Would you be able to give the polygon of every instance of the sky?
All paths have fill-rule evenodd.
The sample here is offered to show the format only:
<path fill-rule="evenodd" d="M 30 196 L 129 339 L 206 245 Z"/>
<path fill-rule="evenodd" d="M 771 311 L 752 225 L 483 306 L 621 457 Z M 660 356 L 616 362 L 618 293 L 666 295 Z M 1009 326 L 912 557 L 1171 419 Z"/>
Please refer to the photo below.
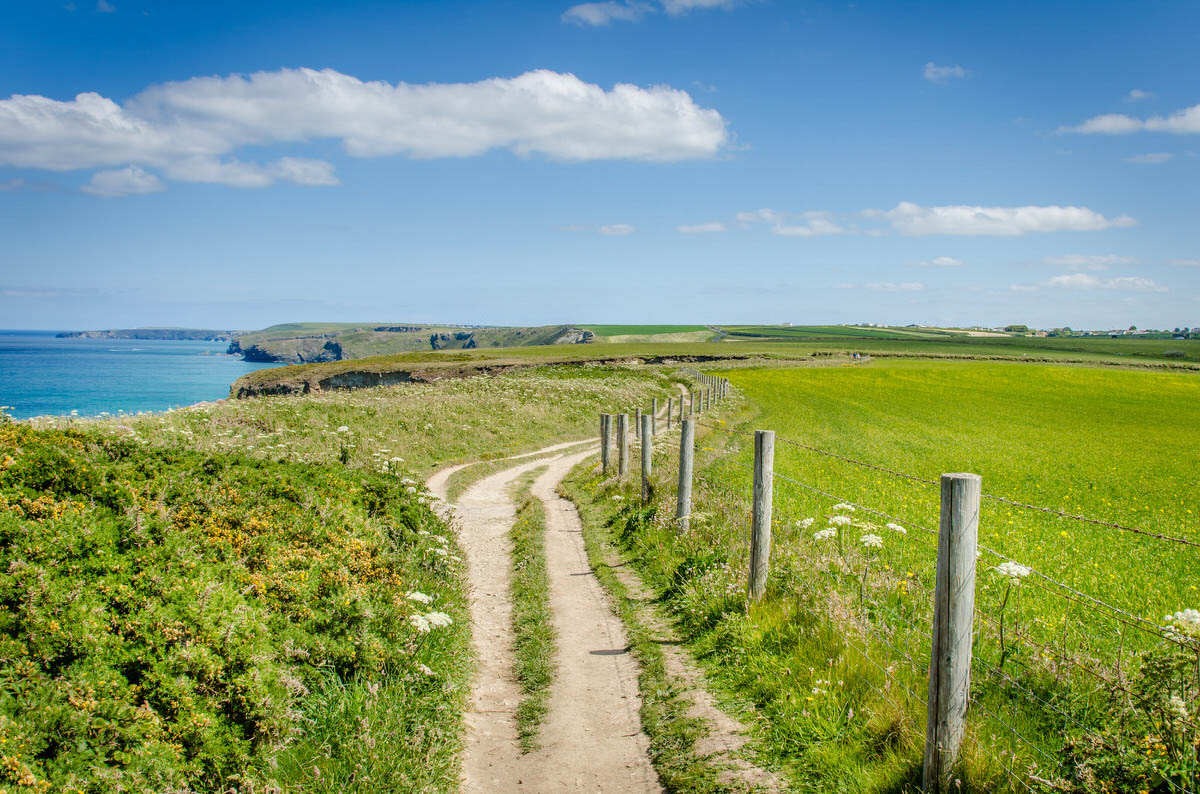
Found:
<path fill-rule="evenodd" d="M 289 321 L 427 322 L 518 325 L 562 323 L 858 323 L 1103 328 L 1200 326 L 1200 2 L 815 2 L 775 0 L 614 0 L 610 2 L 188 2 L 181 0 L 8 0 L 0 33 L 0 328 L 80 329 L 153 325 L 248 329 Z"/>

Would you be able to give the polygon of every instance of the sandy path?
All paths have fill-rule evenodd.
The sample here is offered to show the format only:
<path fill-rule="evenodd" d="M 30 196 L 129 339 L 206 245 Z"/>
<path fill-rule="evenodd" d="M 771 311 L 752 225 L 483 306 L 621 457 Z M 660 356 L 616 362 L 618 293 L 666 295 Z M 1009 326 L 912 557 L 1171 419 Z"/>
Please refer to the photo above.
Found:
<path fill-rule="evenodd" d="M 553 491 L 570 468 L 597 451 L 593 447 L 552 458 L 528 461 L 482 479 L 468 488 L 455 506 L 460 544 L 467 558 L 476 671 L 466 719 L 467 731 L 463 764 L 463 791 L 584 791 L 655 792 L 661 790 L 647 754 L 649 741 L 640 728 L 637 668 L 627 647 L 624 631 L 587 562 L 579 518 L 574 506 Z M 511 544 L 508 534 L 516 514 L 508 489 L 526 471 L 548 466 L 548 470 L 535 481 L 534 492 L 546 505 L 546 547 L 554 625 L 557 633 L 556 678 L 551 692 L 549 714 L 540 734 L 541 750 L 521 755 L 514 715 L 522 694 L 513 676 L 512 606 L 509 595 Z M 440 471 L 429 480 L 429 489 L 444 499 L 446 481 L 459 466 Z M 566 443 L 540 452 L 574 446 Z"/>

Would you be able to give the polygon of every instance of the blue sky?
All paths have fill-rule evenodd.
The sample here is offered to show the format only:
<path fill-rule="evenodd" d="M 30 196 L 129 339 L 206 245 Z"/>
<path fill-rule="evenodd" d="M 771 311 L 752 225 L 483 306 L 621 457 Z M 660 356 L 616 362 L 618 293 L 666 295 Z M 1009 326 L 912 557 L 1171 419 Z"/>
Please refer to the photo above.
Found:
<path fill-rule="evenodd" d="M 1100 327 L 1200 326 L 1200 4 L 1186 2 L 1001 4 L 667 0 L 632 2 L 263 3 L 34 0 L 8 4 L 0 34 L 0 327 L 80 328 L 143 325 L 253 327 L 293 320 L 425 321 L 524 325 L 564 322 L 862 322 Z"/>

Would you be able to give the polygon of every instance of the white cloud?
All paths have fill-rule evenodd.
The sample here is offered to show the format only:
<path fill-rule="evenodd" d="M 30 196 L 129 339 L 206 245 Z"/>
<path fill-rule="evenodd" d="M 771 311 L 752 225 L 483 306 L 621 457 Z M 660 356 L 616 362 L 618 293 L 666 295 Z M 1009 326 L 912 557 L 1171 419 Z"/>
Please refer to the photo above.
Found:
<path fill-rule="evenodd" d="M 117 10 L 115 7 L 105 0 L 98 0 L 96 10 L 101 13 L 113 13 Z"/>
<path fill-rule="evenodd" d="M 873 282 L 865 284 L 865 288 L 870 290 L 888 292 L 914 292 L 923 290 L 925 286 L 923 283 L 915 282 L 905 282 L 901 283 L 885 282 Z"/>
<path fill-rule="evenodd" d="M 1137 264 L 1134 258 L 1116 255 L 1097 255 L 1067 254 L 1058 256 L 1049 256 L 1044 259 L 1045 264 L 1056 266 L 1064 266 L 1076 271 L 1103 271 L 1114 265 L 1124 265 Z"/>
<path fill-rule="evenodd" d="M 1178 266 L 1200 267 L 1200 258 L 1196 259 L 1174 259 L 1170 260 L 1170 264 Z"/>
<path fill-rule="evenodd" d="M 919 263 L 924 266 L 951 267 L 956 267 L 965 265 L 964 261 L 953 257 L 945 256 L 941 256 Z"/>
<path fill-rule="evenodd" d="M 1154 93 L 1138 89 L 1131 89 L 1124 98 L 1124 101 L 1129 103 L 1141 101 L 1152 97 Z"/>
<path fill-rule="evenodd" d="M 960 65 L 946 66 L 940 66 L 932 62 L 927 62 L 923 68 L 923 77 L 926 81 L 943 84 L 953 79 L 960 79 L 965 78 L 967 73 L 965 69 Z"/>
<path fill-rule="evenodd" d="M 62 171 L 132 164 L 191 176 L 193 180 L 257 186 L 268 176 L 309 184 L 333 184 L 332 166 L 316 161 L 284 158 L 267 167 L 225 159 L 241 147 L 338 140 L 350 156 L 468 157 L 503 147 L 521 156 L 539 154 L 560 162 L 617 159 L 672 161 L 715 156 L 729 139 L 724 120 L 717 111 L 697 106 L 687 92 L 664 86 L 645 88 L 623 83 L 607 90 L 568 74 L 539 70 L 508 78 L 494 78 L 473 83 L 395 84 L 365 81 L 331 70 L 285 69 L 246 76 L 210 77 L 153 85 L 121 105 L 96 93 L 83 93 L 66 102 L 35 95 L 16 95 L 0 102 L 0 165 Z"/>
<path fill-rule="evenodd" d="M 1012 236 L 1035 232 L 1074 231 L 1092 231 L 1136 225 L 1136 221 L 1126 215 L 1111 219 L 1085 207 L 1065 206 L 988 207 L 959 205 L 925 207 L 909 202 L 902 202 L 890 211 L 868 210 L 865 215 L 887 218 L 895 230 L 906 235 L 993 235 Z"/>
<path fill-rule="evenodd" d="M 561 16 L 563 22 L 584 26 L 605 26 L 614 21 L 637 21 L 654 9 L 647 4 L 636 2 L 593 2 L 578 4 L 567 9 Z"/>
<path fill-rule="evenodd" d="M 1145 293 L 1150 292 L 1159 293 L 1166 292 L 1167 288 L 1163 287 L 1150 279 L 1139 277 L 1122 277 L 1110 279 L 1101 279 L 1093 275 L 1085 273 L 1075 273 L 1055 276 L 1036 286 L 1047 288 L 1060 288 L 1082 290 L 1097 290 L 1095 289 Z"/>
<path fill-rule="evenodd" d="M 1162 164 L 1167 162 L 1175 156 L 1171 153 L 1159 153 L 1148 153 L 1136 155 L 1126 158 L 1126 162 L 1137 164 Z"/>
<path fill-rule="evenodd" d="M 1140 131 L 1163 132 L 1178 134 L 1193 134 L 1200 133 L 1200 104 L 1177 111 L 1169 116 L 1153 116 L 1143 120 L 1122 114 L 1106 114 L 1094 117 L 1075 127 L 1061 127 L 1059 132 L 1074 132 L 1088 134 L 1127 134 Z"/>
<path fill-rule="evenodd" d="M 738 212 L 736 218 L 740 223 L 749 224 L 764 222 L 770 225 L 775 235 L 810 237 L 842 234 L 847 231 L 831 219 L 830 213 L 822 211 L 808 211 L 800 213 L 787 213 L 765 208 L 747 212 Z"/>
<path fill-rule="evenodd" d="M 677 232 L 688 234 L 709 233 L 722 232 L 726 231 L 726 225 L 722 222 L 710 222 L 701 224 L 689 225 L 681 225 L 676 227 Z"/>
<path fill-rule="evenodd" d="M 635 231 L 635 227 L 631 225 L 622 223 L 620 224 L 601 225 L 598 230 L 600 234 L 607 236 L 625 236 L 630 234 Z"/>
<path fill-rule="evenodd" d="M 678 16 L 697 9 L 723 8 L 728 9 L 738 4 L 739 0 L 660 0 L 657 6 L 637 0 L 607 0 L 600 2 L 588 2 L 569 7 L 561 16 L 562 22 L 584 26 L 605 26 L 614 21 L 623 21 L 636 22 L 648 14 L 657 12 L 659 8 L 670 16 Z"/>
<path fill-rule="evenodd" d="M 165 190 L 165 186 L 157 176 L 131 164 L 125 168 L 98 172 L 94 174 L 89 184 L 82 187 L 83 191 L 100 197 L 111 198 L 129 195 L 153 193 Z"/>
<path fill-rule="evenodd" d="M 279 180 L 289 181 L 299 185 L 322 186 L 339 184 L 332 164 L 322 160 L 288 157 L 281 158 L 264 167 L 254 163 L 246 163 L 235 160 L 223 161 L 210 157 L 192 157 L 167 164 L 164 172 L 168 178 L 183 182 L 216 183 L 234 187 L 251 188 L 269 186 Z"/>

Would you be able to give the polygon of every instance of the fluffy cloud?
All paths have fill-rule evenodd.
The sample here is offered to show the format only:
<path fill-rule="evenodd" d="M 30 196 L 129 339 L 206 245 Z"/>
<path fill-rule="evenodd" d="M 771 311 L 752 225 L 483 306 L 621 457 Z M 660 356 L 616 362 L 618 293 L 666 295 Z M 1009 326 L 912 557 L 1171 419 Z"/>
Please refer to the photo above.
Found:
<path fill-rule="evenodd" d="M 953 257 L 945 256 L 940 256 L 927 261 L 921 262 L 921 265 L 927 266 L 948 267 L 956 267 L 965 265 L 964 261 Z"/>
<path fill-rule="evenodd" d="M 688 234 L 711 233 L 726 231 L 726 225 L 722 222 L 712 222 L 692 225 L 681 225 L 676 227 L 677 232 Z"/>
<path fill-rule="evenodd" d="M 1058 256 L 1050 256 L 1045 258 L 1044 263 L 1050 265 L 1068 267 L 1076 271 L 1103 271 L 1114 265 L 1124 265 L 1137 264 L 1134 258 L 1116 255 L 1095 255 L 1067 254 Z"/>
<path fill-rule="evenodd" d="M 989 207 L 958 205 L 926 207 L 909 202 L 902 202 L 890 211 L 867 210 L 867 216 L 886 218 L 895 230 L 903 234 L 915 236 L 936 234 L 957 235 L 991 235 L 1012 236 L 1035 232 L 1074 231 L 1092 231 L 1136 225 L 1136 220 L 1126 216 L 1110 219 L 1085 207 L 1061 206 Z"/>
<path fill-rule="evenodd" d="M 653 7 L 647 4 L 634 2 L 628 3 L 608 1 L 610 2 L 593 2 L 580 4 L 570 7 L 560 16 L 563 22 L 584 26 L 604 26 L 613 21 L 636 21 L 642 18 L 645 14 L 654 11 Z"/>
<path fill-rule="evenodd" d="M 905 282 L 901 283 L 885 282 L 873 282 L 865 284 L 865 288 L 874 291 L 893 292 L 914 292 L 923 290 L 926 286 L 922 283 L 916 282 Z"/>
<path fill-rule="evenodd" d="M 1200 133 L 1200 104 L 1180 110 L 1169 116 L 1153 116 L 1143 120 L 1123 114 L 1106 114 L 1094 117 L 1077 126 L 1060 128 L 1060 132 L 1072 132 L 1088 134 L 1127 134 L 1141 131 L 1164 132 L 1179 134 L 1193 134 Z"/>
<path fill-rule="evenodd" d="M 1123 100 L 1130 103 L 1152 98 L 1154 93 L 1138 89 L 1131 89 Z"/>
<path fill-rule="evenodd" d="M 667 13 L 675 15 L 686 13 L 692 10 L 699 9 L 722 8 L 729 9 L 737 4 L 737 0 L 662 0 L 662 5 Z"/>
<path fill-rule="evenodd" d="M 104 198 L 112 198 L 130 195 L 153 193 L 165 190 L 165 185 L 157 176 L 138 167 L 132 165 L 125 168 L 98 172 L 94 174 L 89 184 L 83 187 L 82 191 Z"/>
<path fill-rule="evenodd" d="M 1200 259 L 1174 259 L 1169 261 L 1171 265 L 1181 266 L 1200 267 Z"/>
<path fill-rule="evenodd" d="M 961 65 L 945 66 L 940 66 L 932 62 L 927 62 L 923 68 L 923 78 L 930 82 L 941 84 L 946 83 L 953 79 L 961 79 L 966 77 L 966 71 Z"/>
<path fill-rule="evenodd" d="M 1160 153 L 1148 153 L 1136 155 L 1126 158 L 1126 162 L 1137 164 L 1162 164 L 1167 162 L 1175 156 L 1171 153 Z"/>
<path fill-rule="evenodd" d="M 774 234 L 789 236 L 811 237 L 842 234 L 847 231 L 831 219 L 830 213 L 821 211 L 810 211 L 799 213 L 787 213 L 765 208 L 753 211 L 737 213 L 736 218 L 740 223 L 749 224 L 764 222 L 770 225 Z"/>
<path fill-rule="evenodd" d="M 619 83 L 609 91 L 571 75 L 543 70 L 471 83 L 414 85 L 365 82 L 333 70 L 285 69 L 242 76 L 206 77 L 151 86 L 122 105 L 91 91 L 66 102 L 35 95 L 16 95 L 0 102 L 0 165 L 63 171 L 124 165 L 163 169 L 171 177 L 255 187 L 275 178 L 307 184 L 335 183 L 330 164 L 288 157 L 266 166 L 225 159 L 240 147 L 338 140 L 350 156 L 469 157 L 502 147 L 522 156 L 537 154 L 561 161 L 616 159 L 671 161 L 714 156 L 726 145 L 726 123 L 717 111 L 697 106 L 687 92 L 664 86 L 645 88 Z"/>

